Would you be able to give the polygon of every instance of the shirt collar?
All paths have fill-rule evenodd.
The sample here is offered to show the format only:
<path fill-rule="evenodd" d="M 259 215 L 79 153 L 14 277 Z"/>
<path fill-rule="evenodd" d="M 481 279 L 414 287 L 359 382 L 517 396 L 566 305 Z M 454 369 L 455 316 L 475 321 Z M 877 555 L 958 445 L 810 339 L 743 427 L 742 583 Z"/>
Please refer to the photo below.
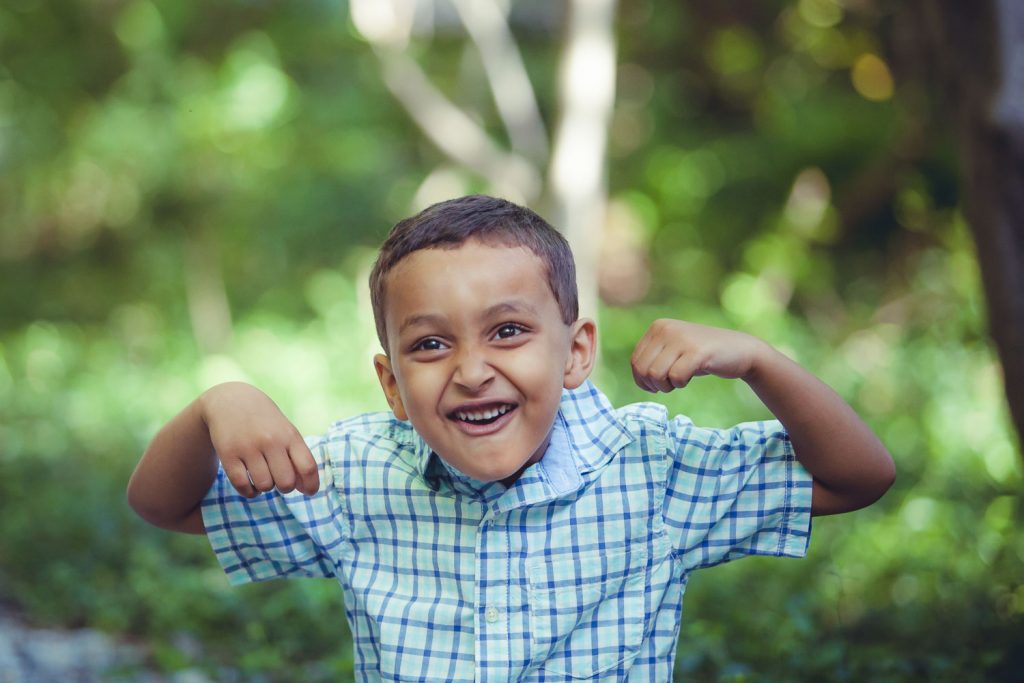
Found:
<path fill-rule="evenodd" d="M 558 413 L 555 418 L 548 450 L 539 462 L 526 469 L 509 493 L 522 489 L 513 507 L 541 500 L 566 495 L 582 486 L 584 475 L 602 467 L 633 438 L 617 418 L 607 397 L 588 380 L 575 390 L 563 390 Z M 414 436 L 414 446 L 417 471 L 435 490 L 446 480 L 458 489 L 470 488 L 480 497 L 491 499 L 505 490 L 498 482 L 480 482 L 460 472 L 436 455 L 417 432 L 410 430 Z M 505 508 L 508 496 L 501 495 L 500 507 Z"/>
<path fill-rule="evenodd" d="M 497 509 L 504 512 L 515 508 L 568 496 L 580 489 L 584 482 L 568 436 L 568 430 L 564 419 L 559 411 L 553 424 L 547 449 L 540 460 L 526 468 L 513 486 L 506 490 L 497 501 Z"/>
<path fill-rule="evenodd" d="M 578 464 L 580 473 L 589 473 L 604 466 L 616 452 L 633 440 L 632 436 L 616 417 L 615 412 L 606 396 L 595 387 L 591 381 L 587 380 L 578 389 L 563 391 L 559 412 L 560 418 L 564 420 L 568 438 Z"/>

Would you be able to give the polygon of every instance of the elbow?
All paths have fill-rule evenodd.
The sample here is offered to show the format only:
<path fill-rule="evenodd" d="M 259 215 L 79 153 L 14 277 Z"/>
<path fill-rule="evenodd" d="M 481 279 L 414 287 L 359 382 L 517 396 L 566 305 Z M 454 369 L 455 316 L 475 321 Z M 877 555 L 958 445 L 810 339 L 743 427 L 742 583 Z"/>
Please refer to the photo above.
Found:
<path fill-rule="evenodd" d="M 126 491 L 126 501 L 128 505 L 141 519 L 154 526 L 162 528 L 173 528 L 176 518 L 151 495 L 147 493 L 145 485 L 139 479 L 137 471 L 129 480 Z"/>
<path fill-rule="evenodd" d="M 200 501 L 184 509 L 179 505 L 172 504 L 166 500 L 154 495 L 133 476 L 128 485 L 126 493 L 126 499 L 129 506 L 136 514 L 146 522 L 158 528 L 177 532 L 200 535 L 205 533 Z"/>
<path fill-rule="evenodd" d="M 133 473 L 128 482 L 126 490 L 126 501 L 130 508 L 139 515 L 142 516 L 141 508 L 143 504 L 138 492 L 138 487 L 136 483 L 136 473 Z"/>
<path fill-rule="evenodd" d="M 158 507 L 152 504 L 148 497 L 142 492 L 142 486 L 138 483 L 135 473 L 128 482 L 126 493 L 126 501 L 129 507 L 140 517 L 147 522 L 160 527 L 160 512 Z"/>
<path fill-rule="evenodd" d="M 894 460 L 888 452 L 888 451 L 885 452 L 887 464 L 884 479 L 884 486 L 881 494 L 883 494 L 891 488 L 895 483 L 897 474 Z"/>
<path fill-rule="evenodd" d="M 896 477 L 896 468 L 893 460 L 886 450 L 882 449 L 875 458 L 870 461 L 871 465 L 862 465 L 841 484 L 830 484 L 815 478 L 814 483 L 811 513 L 817 516 L 852 512 L 869 506 L 880 500 L 893 485 Z"/>
<path fill-rule="evenodd" d="M 888 450 L 883 447 L 879 459 L 877 491 L 878 494 L 876 500 L 881 498 L 894 484 L 897 476 L 895 462 Z"/>
<path fill-rule="evenodd" d="M 882 448 L 870 473 L 864 476 L 865 484 L 862 489 L 860 504 L 856 507 L 866 507 L 873 504 L 882 498 L 894 484 L 896 479 L 896 467 L 893 459 L 886 449 Z"/>

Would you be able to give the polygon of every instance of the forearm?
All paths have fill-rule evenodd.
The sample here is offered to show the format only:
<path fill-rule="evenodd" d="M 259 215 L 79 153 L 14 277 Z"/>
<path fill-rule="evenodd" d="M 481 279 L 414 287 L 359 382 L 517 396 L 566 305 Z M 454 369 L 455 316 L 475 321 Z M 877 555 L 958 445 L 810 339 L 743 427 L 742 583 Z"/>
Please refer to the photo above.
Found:
<path fill-rule="evenodd" d="M 203 533 L 199 506 L 216 476 L 217 460 L 207 427 L 202 415 L 202 397 L 190 404 L 163 427 L 152 440 L 130 479 L 128 487 L 128 503 L 146 521 L 163 528 L 194 533 Z"/>
<path fill-rule="evenodd" d="M 840 396 L 813 375 L 767 344 L 762 345 L 750 370 L 744 378 L 762 401 L 787 429 L 797 458 L 815 479 L 814 513 L 828 514 L 853 510 L 873 503 L 889 488 L 895 476 L 894 464 L 886 448 L 872 431 Z"/>

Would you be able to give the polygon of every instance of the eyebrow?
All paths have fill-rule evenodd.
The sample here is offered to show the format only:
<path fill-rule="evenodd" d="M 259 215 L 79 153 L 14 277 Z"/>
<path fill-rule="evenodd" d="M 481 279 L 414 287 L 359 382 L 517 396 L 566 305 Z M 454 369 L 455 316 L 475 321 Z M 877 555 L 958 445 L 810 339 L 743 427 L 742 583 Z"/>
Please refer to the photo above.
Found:
<path fill-rule="evenodd" d="M 485 310 L 482 317 L 487 318 L 493 317 L 502 314 L 528 313 L 534 316 L 539 316 L 537 309 L 527 301 L 519 299 L 513 299 L 493 305 Z"/>
<path fill-rule="evenodd" d="M 513 299 L 495 304 L 487 308 L 481 316 L 483 320 L 505 314 L 527 313 L 535 317 L 539 316 L 536 308 L 530 303 L 520 299 Z M 426 325 L 443 326 L 446 321 L 446 317 L 436 314 L 424 313 L 422 314 L 413 314 L 405 318 L 399 327 L 398 333 L 402 334 L 407 328 L 419 325 Z"/>
<path fill-rule="evenodd" d="M 442 325 L 445 319 L 442 316 L 433 314 L 414 314 L 405 318 L 398 330 L 399 334 L 403 333 L 407 328 L 418 325 Z"/>

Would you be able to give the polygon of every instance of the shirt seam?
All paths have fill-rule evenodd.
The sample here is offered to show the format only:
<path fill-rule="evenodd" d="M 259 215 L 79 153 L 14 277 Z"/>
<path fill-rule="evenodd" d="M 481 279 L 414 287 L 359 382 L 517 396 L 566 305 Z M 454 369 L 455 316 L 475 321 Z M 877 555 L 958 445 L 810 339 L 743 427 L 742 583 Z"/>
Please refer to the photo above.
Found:
<path fill-rule="evenodd" d="M 662 406 L 656 405 L 664 415 L 660 420 L 641 412 L 635 413 L 629 416 L 630 420 L 645 423 L 648 427 L 653 429 L 657 437 L 658 453 L 659 457 L 658 462 L 660 469 L 656 474 L 656 498 L 655 503 L 657 511 L 657 528 L 651 529 L 653 533 L 660 536 L 666 536 L 665 501 L 667 494 L 667 478 L 669 467 L 667 409 Z M 676 557 L 679 550 L 669 541 L 669 552 L 672 557 Z"/>
<path fill-rule="evenodd" d="M 783 518 L 780 528 L 779 540 L 775 552 L 780 555 L 785 552 L 791 532 L 791 520 L 793 509 L 793 490 L 796 483 L 794 479 L 793 465 L 796 456 L 791 443 L 787 435 L 783 442 L 786 467 L 786 484 L 783 512 Z"/>

